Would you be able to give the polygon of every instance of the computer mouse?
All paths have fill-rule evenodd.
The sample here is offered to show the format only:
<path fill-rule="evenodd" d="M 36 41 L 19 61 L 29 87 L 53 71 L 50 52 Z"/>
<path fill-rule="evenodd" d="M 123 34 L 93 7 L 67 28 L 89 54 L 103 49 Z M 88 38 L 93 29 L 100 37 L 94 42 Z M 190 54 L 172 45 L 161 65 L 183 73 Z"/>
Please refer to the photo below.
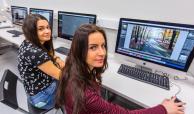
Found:
<path fill-rule="evenodd" d="M 174 102 L 177 103 L 182 102 L 179 98 L 176 98 Z M 182 107 L 182 105 L 179 105 L 179 107 Z"/>
<path fill-rule="evenodd" d="M 182 102 L 179 98 L 176 97 L 175 102 L 174 100 L 175 103 Z"/>

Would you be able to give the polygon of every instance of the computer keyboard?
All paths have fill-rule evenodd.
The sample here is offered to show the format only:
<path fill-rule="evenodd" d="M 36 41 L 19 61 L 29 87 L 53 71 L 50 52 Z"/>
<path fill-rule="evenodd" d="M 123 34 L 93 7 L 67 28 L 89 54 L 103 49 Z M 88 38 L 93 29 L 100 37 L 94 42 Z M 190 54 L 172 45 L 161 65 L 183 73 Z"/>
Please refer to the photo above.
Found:
<path fill-rule="evenodd" d="M 64 55 L 68 55 L 69 51 L 69 49 L 65 47 L 58 47 L 60 48 L 56 48 L 55 51 Z"/>
<path fill-rule="evenodd" d="M 168 90 L 170 90 L 169 82 L 169 78 L 168 77 L 159 75 L 160 74 L 153 73 L 146 71 L 133 67 L 122 64 L 121 65 L 118 71 L 119 74 L 126 76 L 130 78 L 144 82 L 158 87 Z"/>
<path fill-rule="evenodd" d="M 15 35 L 16 36 L 20 36 L 18 35 L 24 34 L 20 31 L 16 30 L 7 30 L 7 32 Z"/>

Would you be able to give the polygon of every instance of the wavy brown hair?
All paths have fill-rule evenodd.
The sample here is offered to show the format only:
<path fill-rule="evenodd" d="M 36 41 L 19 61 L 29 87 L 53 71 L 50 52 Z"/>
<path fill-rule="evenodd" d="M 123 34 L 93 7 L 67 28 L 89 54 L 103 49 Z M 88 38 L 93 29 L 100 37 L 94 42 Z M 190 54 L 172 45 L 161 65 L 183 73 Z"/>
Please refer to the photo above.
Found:
<path fill-rule="evenodd" d="M 104 30 L 97 26 L 92 24 L 84 24 L 77 29 L 74 35 L 70 51 L 66 59 L 66 61 L 62 76 L 61 76 L 57 92 L 56 99 L 56 108 L 58 108 L 64 105 L 67 101 L 66 99 L 70 100 L 69 99 L 69 97 L 72 99 L 73 103 L 73 114 L 77 114 L 82 110 L 84 110 L 84 92 L 86 88 L 90 87 L 95 89 L 101 85 L 101 74 L 104 72 L 108 65 L 107 62 L 107 54 L 104 60 L 104 65 L 101 67 L 90 70 L 88 65 L 86 61 L 86 59 L 88 51 L 88 41 L 89 35 L 96 32 L 100 32 L 103 36 L 105 40 L 105 48 L 107 53 L 107 41 L 106 36 Z"/>
<path fill-rule="evenodd" d="M 26 39 L 32 43 L 33 44 L 37 46 L 45 51 L 53 58 L 54 54 L 54 50 L 52 40 L 52 38 L 50 38 L 50 40 L 45 42 L 43 45 L 40 42 L 39 37 L 38 39 L 37 26 L 37 22 L 40 20 L 46 20 L 48 23 L 48 20 L 43 16 L 39 14 L 29 14 L 24 20 L 22 28 L 24 34 Z M 52 37 L 52 34 L 51 35 Z"/>

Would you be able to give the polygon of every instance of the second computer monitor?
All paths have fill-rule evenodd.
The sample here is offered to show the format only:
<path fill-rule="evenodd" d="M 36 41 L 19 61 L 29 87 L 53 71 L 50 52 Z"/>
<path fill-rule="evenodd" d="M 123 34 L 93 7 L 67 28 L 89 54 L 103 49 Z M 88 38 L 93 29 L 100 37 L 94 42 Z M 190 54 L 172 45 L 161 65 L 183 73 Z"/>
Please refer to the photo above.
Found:
<path fill-rule="evenodd" d="M 194 56 L 194 25 L 190 25 L 174 23 L 164 22 L 160 22 L 144 20 L 132 19 L 121 18 L 120 20 L 118 33 L 117 37 L 116 50 L 115 48 L 116 53 L 139 59 L 136 63 L 140 61 L 141 60 L 150 61 L 148 62 L 154 63 L 168 67 L 183 71 L 187 71 L 192 60 Z"/>
<path fill-rule="evenodd" d="M 23 20 L 24 20 L 28 13 L 27 7 L 12 6 L 11 7 L 12 22 L 13 24 L 22 25 L 23 24 Z"/>
<path fill-rule="evenodd" d="M 75 13 L 69 12 L 65 12 L 59 11 L 58 14 L 58 37 L 60 37 L 68 40 L 72 40 L 75 30 L 82 24 L 90 24 L 88 23 L 95 24 L 96 22 L 96 15 L 91 14 Z"/>
<path fill-rule="evenodd" d="M 53 25 L 53 10 L 44 9 L 30 8 L 30 14 L 39 14 L 45 17 L 49 22 L 51 29 Z"/>

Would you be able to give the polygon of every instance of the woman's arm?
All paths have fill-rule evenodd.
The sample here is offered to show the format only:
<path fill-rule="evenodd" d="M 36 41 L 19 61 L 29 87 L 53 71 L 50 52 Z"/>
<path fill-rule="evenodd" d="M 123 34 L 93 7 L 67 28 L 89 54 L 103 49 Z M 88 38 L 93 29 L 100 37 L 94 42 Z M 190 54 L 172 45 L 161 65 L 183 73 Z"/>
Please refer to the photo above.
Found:
<path fill-rule="evenodd" d="M 61 70 L 55 66 L 51 60 L 50 60 L 48 61 L 47 61 L 38 66 L 39 69 L 45 73 L 53 77 L 58 80 L 59 80 L 59 78 L 61 75 Z"/>
<path fill-rule="evenodd" d="M 86 98 L 86 111 L 92 113 L 109 114 L 167 114 L 167 113 L 165 109 L 162 105 L 159 105 L 155 107 L 146 109 L 136 110 L 128 110 L 121 107 L 117 105 L 110 103 L 105 100 L 96 92 L 92 90 L 86 90 L 85 96 Z"/>

